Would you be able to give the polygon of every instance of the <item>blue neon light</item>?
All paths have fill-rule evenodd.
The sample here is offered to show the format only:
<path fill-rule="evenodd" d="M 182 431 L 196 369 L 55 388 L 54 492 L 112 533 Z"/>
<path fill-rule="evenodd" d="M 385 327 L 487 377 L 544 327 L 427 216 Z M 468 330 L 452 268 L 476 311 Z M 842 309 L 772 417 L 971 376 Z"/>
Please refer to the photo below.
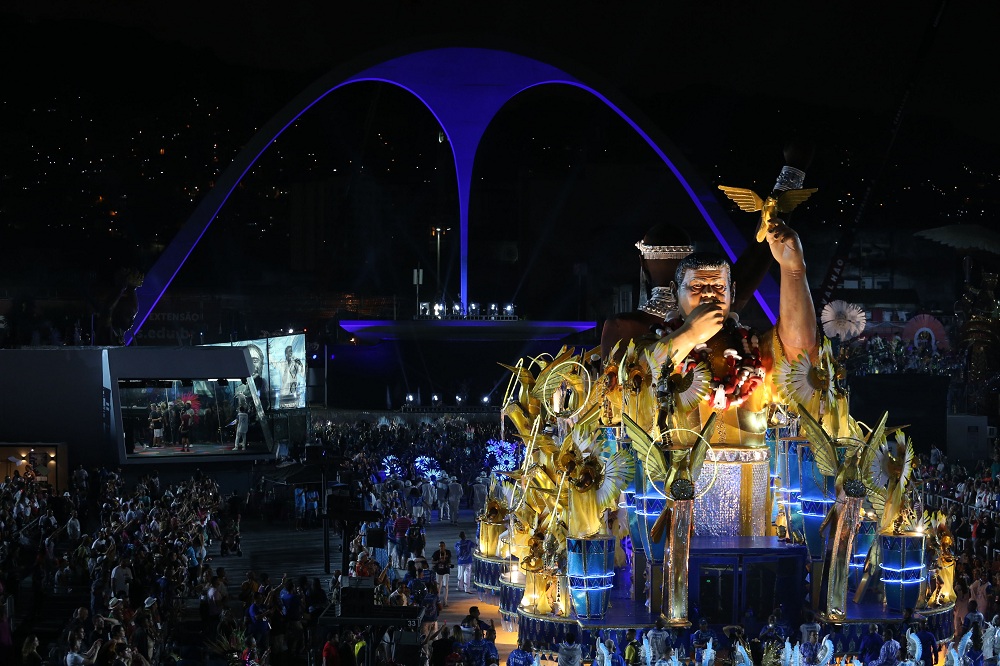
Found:
<path fill-rule="evenodd" d="M 919 565 L 900 568 L 896 568 L 885 565 L 881 563 L 879 565 L 883 570 L 896 572 L 900 572 L 920 570 L 924 569 L 924 565 Z"/>
<path fill-rule="evenodd" d="M 886 583 L 904 585 L 921 584 L 923 581 L 923 575 L 919 579 L 911 580 L 901 580 L 881 578 L 881 582 Z"/>

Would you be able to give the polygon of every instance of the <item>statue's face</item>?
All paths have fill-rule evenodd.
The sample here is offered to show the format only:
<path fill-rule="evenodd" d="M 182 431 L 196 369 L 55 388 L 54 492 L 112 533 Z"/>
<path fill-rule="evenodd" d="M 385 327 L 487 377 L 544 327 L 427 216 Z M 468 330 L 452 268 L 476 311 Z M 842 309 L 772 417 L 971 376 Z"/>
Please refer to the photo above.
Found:
<path fill-rule="evenodd" d="M 702 303 L 717 302 L 723 305 L 724 315 L 728 317 L 732 304 L 732 290 L 730 286 L 730 270 L 728 266 L 724 266 L 717 268 L 693 269 L 686 270 L 681 285 L 677 285 L 677 293 L 678 307 L 685 316 Z"/>

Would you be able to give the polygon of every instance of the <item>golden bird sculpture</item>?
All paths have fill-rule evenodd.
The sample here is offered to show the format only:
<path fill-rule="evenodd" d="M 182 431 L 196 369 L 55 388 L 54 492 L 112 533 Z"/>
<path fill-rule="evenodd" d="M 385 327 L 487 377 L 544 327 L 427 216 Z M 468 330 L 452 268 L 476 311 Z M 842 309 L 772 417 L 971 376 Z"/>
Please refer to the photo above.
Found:
<path fill-rule="evenodd" d="M 835 500 L 819 528 L 821 535 L 829 527 L 829 557 L 817 565 L 827 569 L 827 573 L 813 574 L 826 581 L 827 614 L 840 620 L 846 617 L 849 566 L 853 555 L 853 542 L 858 530 L 862 502 L 869 493 L 864 478 L 866 471 L 865 466 L 875 445 L 883 438 L 888 412 L 884 414 L 878 426 L 864 439 L 856 422 L 852 424 L 853 436 L 835 440 L 803 405 L 799 404 L 801 429 L 808 439 L 816 466 L 824 476 L 834 478 Z M 842 446 L 847 449 L 843 461 L 839 461 L 837 448 Z"/>
<path fill-rule="evenodd" d="M 834 437 L 814 418 L 806 407 L 799 403 L 800 426 L 808 439 L 817 467 L 824 476 L 833 477 L 836 495 L 840 499 L 844 494 L 862 497 L 867 496 L 867 484 L 864 483 L 866 464 L 870 464 L 875 449 L 884 438 L 885 426 L 889 412 L 885 412 L 878 425 L 865 438 L 856 424 L 852 424 L 853 436 L 842 439 Z M 847 454 L 842 462 L 838 461 L 837 446 L 846 446 Z"/>
<path fill-rule="evenodd" d="M 718 187 L 742 210 L 748 212 L 755 212 L 760 211 L 761 215 L 755 236 L 757 242 L 763 242 L 767 234 L 774 225 L 778 213 L 790 213 L 800 204 L 808 199 L 819 188 L 797 189 L 791 189 L 783 192 L 776 197 L 772 195 L 764 199 L 749 189 L 719 185 Z"/>
<path fill-rule="evenodd" d="M 868 500 L 879 519 L 879 534 L 898 534 L 905 530 L 914 512 L 906 487 L 912 482 L 911 475 L 916 465 L 916 457 L 911 440 L 905 436 L 901 429 L 896 428 L 894 447 L 889 445 L 883 431 L 880 442 L 873 431 L 869 441 L 873 446 L 867 448 L 862 463 L 863 481 L 866 487 Z M 869 580 L 881 562 L 880 540 L 875 540 L 864 565 L 864 572 L 855 594 L 855 602 L 860 601 L 866 591 Z"/>
<path fill-rule="evenodd" d="M 897 522 L 897 518 L 910 508 L 906 490 L 911 481 L 911 475 L 916 466 L 916 456 L 911 439 L 904 434 L 901 428 L 897 428 L 895 434 L 895 446 L 891 446 L 884 440 L 865 462 L 869 472 L 865 480 L 869 493 L 869 499 L 880 519 L 880 529 L 885 534 Z"/>
<path fill-rule="evenodd" d="M 663 483 L 664 493 L 667 497 L 666 507 L 650 529 L 652 539 L 657 542 L 668 528 L 671 508 L 675 499 L 693 499 L 696 485 L 709 449 L 709 436 L 714 427 L 717 414 L 713 412 L 692 446 L 669 446 L 664 449 L 661 442 L 655 440 L 635 422 L 626 415 L 623 415 L 623 424 L 632 441 L 632 447 L 638 459 L 644 465 L 643 470 L 652 484 Z"/>

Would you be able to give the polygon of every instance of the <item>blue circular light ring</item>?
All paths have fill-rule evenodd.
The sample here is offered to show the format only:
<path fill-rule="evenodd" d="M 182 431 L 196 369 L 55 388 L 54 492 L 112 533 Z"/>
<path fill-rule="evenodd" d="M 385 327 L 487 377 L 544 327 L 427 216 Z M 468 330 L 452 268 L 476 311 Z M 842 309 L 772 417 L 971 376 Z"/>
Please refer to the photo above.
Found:
<path fill-rule="evenodd" d="M 879 564 L 883 574 L 880 580 L 884 583 L 911 584 L 922 582 L 926 578 L 925 567 L 923 566 L 906 568 L 907 569 L 896 569 Z"/>

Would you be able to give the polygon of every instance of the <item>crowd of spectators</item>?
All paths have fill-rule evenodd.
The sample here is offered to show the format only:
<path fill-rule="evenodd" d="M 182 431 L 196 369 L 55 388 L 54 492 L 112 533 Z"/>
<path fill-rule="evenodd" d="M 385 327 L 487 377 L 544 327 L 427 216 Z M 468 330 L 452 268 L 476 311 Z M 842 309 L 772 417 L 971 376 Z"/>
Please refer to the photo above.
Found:
<path fill-rule="evenodd" d="M 954 584 L 956 594 L 955 621 L 956 631 L 968 630 L 972 624 L 982 624 L 981 618 L 988 619 L 1000 614 L 1000 536 L 997 529 L 997 521 L 1000 516 L 1000 450 L 995 450 L 991 460 L 980 459 L 968 466 L 949 462 L 941 451 L 935 447 L 928 456 L 921 456 L 920 474 L 923 481 L 923 499 L 928 508 L 944 512 L 949 530 L 954 538 L 955 571 Z"/>
<path fill-rule="evenodd" d="M 375 604 L 383 606 L 417 606 L 423 610 L 419 645 L 401 647 L 394 632 L 387 632 L 375 646 L 377 657 L 387 663 L 421 663 L 414 659 L 426 658 L 433 664 L 459 664 L 473 666 L 487 666 L 498 663 L 495 625 L 480 618 L 478 607 L 472 606 L 461 624 L 450 628 L 439 620 L 441 611 L 452 603 L 449 593 L 474 594 L 470 576 L 475 543 L 459 530 L 453 547 L 444 541 L 428 545 L 426 528 L 433 521 L 457 524 L 462 506 L 467 506 L 473 515 L 486 504 L 486 488 L 481 456 L 477 474 L 471 485 L 460 483 L 457 477 L 440 472 L 424 475 L 411 464 L 386 474 L 384 470 L 373 472 L 366 481 L 364 493 L 365 508 L 381 515 L 379 520 L 362 524 L 349 542 L 347 578 L 368 578 L 373 582 Z M 352 652 L 357 659 L 369 645 L 358 638 L 365 635 L 359 626 L 338 634 L 329 634 L 323 655 Z M 465 446 L 483 448 L 463 436 Z M 454 590 L 450 581 L 456 572 Z M 360 451 L 354 459 L 366 456 Z M 333 593 L 339 596 L 339 586 Z"/>
<path fill-rule="evenodd" d="M 215 558 L 242 554 L 240 539 L 241 496 L 223 496 L 214 481 L 198 472 L 182 483 L 164 486 L 154 470 L 128 485 L 121 470 L 77 468 L 65 493 L 50 493 L 29 473 L 17 473 L 0 484 L 0 637 L 0 664 L 14 663 L 119 666 L 154 666 L 203 657 L 205 644 L 216 655 L 230 655 L 241 663 L 293 664 L 315 649 L 324 665 L 362 663 L 368 649 L 383 663 L 406 663 L 412 656 L 391 630 L 375 637 L 372 626 L 345 627 L 318 635 L 317 616 L 341 595 L 340 570 L 329 585 L 301 576 L 272 581 L 267 574 L 249 571 L 237 587 Z M 473 591 L 468 580 L 474 543 L 456 528 L 456 541 L 427 544 L 426 528 L 432 521 L 457 522 L 459 510 L 481 511 L 487 497 L 483 471 L 488 441 L 499 437 L 498 426 L 445 419 L 436 423 L 324 423 L 316 436 L 322 444 L 353 471 L 364 507 L 382 515 L 349 536 L 346 578 L 371 577 L 377 605 L 423 607 L 422 645 L 417 646 L 432 664 L 487 666 L 497 662 L 496 629 L 472 606 L 462 624 L 450 627 L 439 621 L 441 610 Z M 934 446 L 929 456 L 919 456 L 918 486 L 925 507 L 944 511 L 956 545 L 956 632 L 965 632 L 1000 613 L 1000 541 L 995 524 L 1000 511 L 1000 454 L 967 466 L 952 463 Z M 743 627 L 726 627 L 719 638 L 703 625 L 683 641 L 662 625 L 644 632 L 663 659 L 675 651 L 696 658 L 707 637 L 718 638 L 719 649 L 743 642 L 753 653 L 778 636 L 801 642 L 805 664 L 813 663 L 818 639 L 830 630 L 810 621 L 794 630 L 780 622 L 780 611 L 749 641 Z M 28 622 L 39 619 L 50 597 L 74 593 L 87 595 L 54 637 L 28 634 L 15 646 L 10 629 L 10 612 L 16 607 Z M 888 666 L 905 658 L 906 644 L 899 633 L 885 637 L 886 627 L 874 627 L 862 648 L 861 663 Z M 185 645 L 177 630 L 185 608 L 198 607 L 200 635 L 194 645 Z M 637 642 L 607 648 L 608 664 L 627 663 Z M 430 473 L 416 464 L 419 456 L 433 456 L 441 465 Z M 395 455 L 399 467 L 386 470 L 382 461 Z M 594 644 L 587 649 L 600 662 L 606 655 Z M 532 654 L 531 645 L 523 644 L 514 653 Z M 566 653 L 577 653 L 581 646 L 567 643 Z M 913 631 L 927 631 L 914 619 Z"/>
<path fill-rule="evenodd" d="M 393 470 L 403 479 L 413 480 L 423 476 L 425 470 L 418 469 L 418 459 L 425 456 L 437 462 L 444 474 L 462 479 L 473 479 L 481 474 L 488 454 L 487 442 L 501 438 L 500 423 L 496 418 L 480 422 L 472 422 L 460 417 L 443 417 L 432 421 L 408 422 L 401 418 L 391 421 L 376 422 L 365 420 L 339 421 L 318 421 L 313 423 L 313 437 L 316 443 L 322 445 L 335 455 L 346 457 L 361 463 L 365 477 L 373 478 L 385 472 L 384 462 L 388 456 L 394 456 L 400 469 Z"/>
<path fill-rule="evenodd" d="M 849 377 L 880 374 L 915 373 L 952 376 L 960 379 L 964 366 L 964 356 L 954 351 L 943 351 L 926 341 L 905 343 L 899 335 L 886 339 L 878 335 L 872 335 L 853 339 L 839 345 L 838 358 L 845 368 Z"/>
<path fill-rule="evenodd" d="M 171 663 L 177 651 L 176 628 L 186 600 L 204 599 L 206 631 L 212 631 L 220 618 L 218 590 L 224 589 L 225 570 L 212 567 L 208 549 L 214 544 L 239 544 L 239 498 L 221 496 L 216 483 L 198 472 L 181 484 L 163 485 L 155 470 L 127 484 L 121 469 L 100 468 L 89 471 L 80 466 L 72 472 L 70 488 L 61 493 L 52 493 L 49 485 L 37 483 L 30 471 L 16 471 L 0 485 L 0 577 L 3 617 L 0 633 L 0 664 L 16 664 L 15 651 L 26 664 L 145 666 Z M 45 625 L 47 610 L 58 597 L 79 603 L 52 636 L 28 633 L 18 651 L 11 643 L 10 618 L 16 612 L 28 630 Z"/>

